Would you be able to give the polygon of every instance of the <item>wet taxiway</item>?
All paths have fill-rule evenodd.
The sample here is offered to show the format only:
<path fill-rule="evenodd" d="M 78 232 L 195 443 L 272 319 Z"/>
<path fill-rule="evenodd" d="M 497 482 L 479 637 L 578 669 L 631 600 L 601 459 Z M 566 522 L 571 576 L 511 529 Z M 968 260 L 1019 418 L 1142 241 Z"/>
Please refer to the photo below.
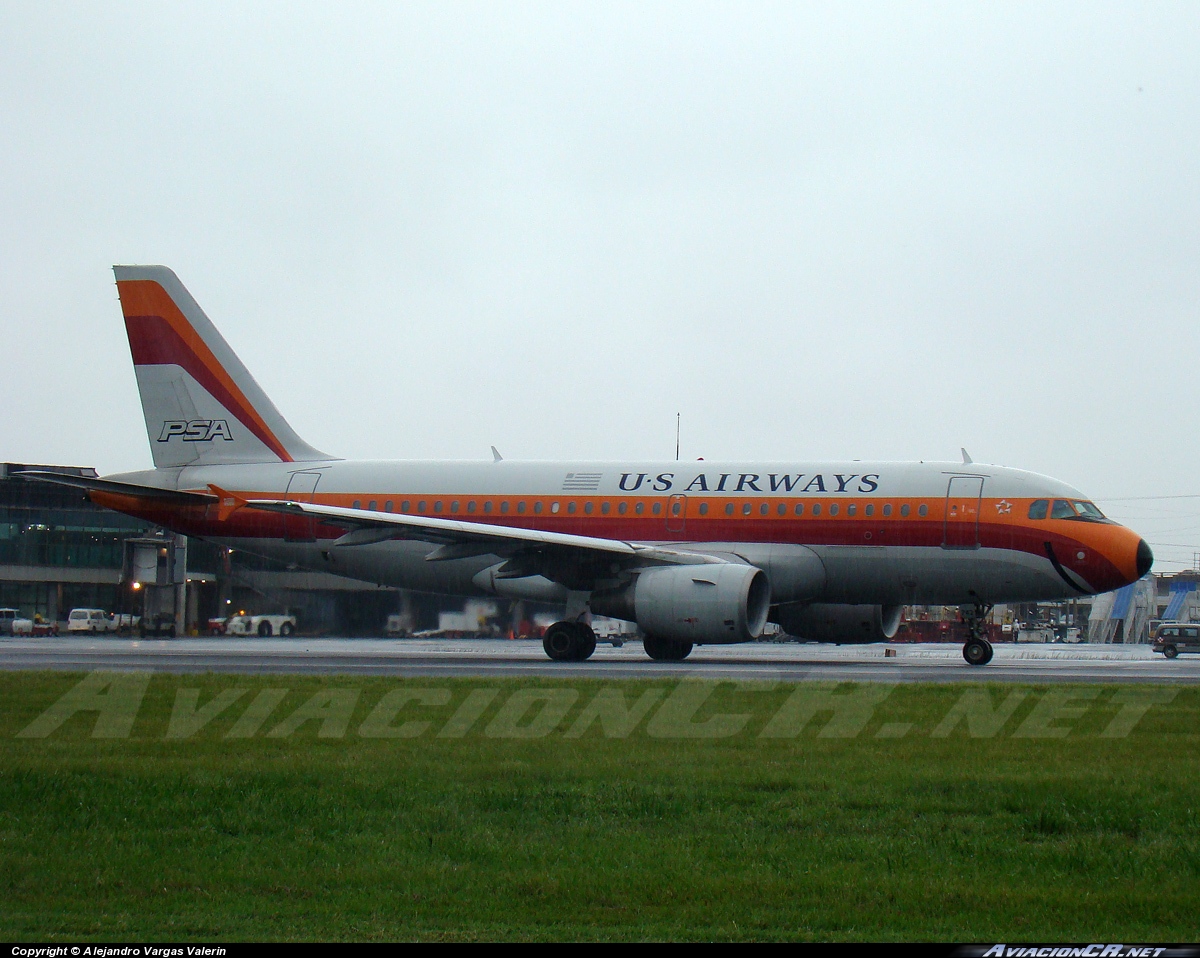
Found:
<path fill-rule="evenodd" d="M 600 644 L 592 658 L 585 663 L 557 663 L 547 660 L 539 641 L 461 640 L 256 639 L 200 638 L 169 640 L 62 637 L 0 640 L 0 670 L 110 670 L 133 671 L 387 675 L 410 677 L 485 677 L 503 679 L 527 677 L 617 679 L 685 677 L 719 680 L 934 682 L 1153 682 L 1200 683 L 1200 656 L 1167 660 L 1144 646 L 996 645 L 994 661 L 984 667 L 969 667 L 962 659 L 960 646 L 946 644 L 843 646 L 762 643 L 698 647 L 686 661 L 671 664 L 649 660 L 637 640 L 618 648 Z"/>

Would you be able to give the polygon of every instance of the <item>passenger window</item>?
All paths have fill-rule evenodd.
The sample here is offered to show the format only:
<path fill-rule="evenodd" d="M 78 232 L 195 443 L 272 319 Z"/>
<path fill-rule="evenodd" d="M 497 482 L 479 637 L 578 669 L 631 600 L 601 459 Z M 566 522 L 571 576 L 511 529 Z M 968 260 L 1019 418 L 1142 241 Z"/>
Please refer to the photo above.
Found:
<path fill-rule="evenodd" d="M 856 513 L 856 505 L 850 504 L 847 508 L 847 516 L 854 516 Z"/>
<path fill-rule="evenodd" d="M 746 500 L 743 504 L 742 511 L 743 515 L 750 515 L 752 510 L 752 503 Z"/>
<path fill-rule="evenodd" d="M 829 510 L 829 515 L 834 516 L 838 515 L 839 511 L 839 507 L 836 503 L 830 505 Z"/>
<path fill-rule="evenodd" d="M 814 503 L 812 507 L 812 516 L 821 516 L 821 507 L 820 503 Z"/>
<path fill-rule="evenodd" d="M 655 516 L 661 514 L 662 508 L 662 502 L 655 502 L 652 507 L 652 511 Z"/>
<path fill-rule="evenodd" d="M 760 506 L 760 514 L 764 516 L 768 514 L 769 510 L 769 503 L 763 502 Z"/>
<path fill-rule="evenodd" d="M 533 506 L 533 510 L 535 514 L 541 514 L 543 507 L 543 503 L 540 501 L 536 501 Z"/>
<path fill-rule="evenodd" d="M 865 516 L 869 517 L 874 515 L 874 504 L 866 504 L 864 512 Z"/>
<path fill-rule="evenodd" d="M 628 508 L 628 502 L 622 501 L 618 506 L 618 513 L 622 515 L 626 515 Z"/>
<path fill-rule="evenodd" d="M 352 508 L 357 509 L 361 509 L 361 500 L 355 499 L 352 504 Z"/>
<path fill-rule="evenodd" d="M 441 500 L 437 500 L 434 504 L 434 513 L 441 513 L 443 508 L 443 504 Z"/>
<path fill-rule="evenodd" d="M 611 506 L 609 502 L 603 502 L 601 505 L 601 513 L 607 516 L 610 512 Z"/>
<path fill-rule="evenodd" d="M 726 503 L 725 510 L 725 515 L 732 516 L 734 512 L 734 506 L 732 502 L 728 502 L 730 503 Z"/>
<path fill-rule="evenodd" d="M 699 506 L 699 515 L 703 516 L 707 515 L 708 511 L 708 503 L 702 502 Z"/>
<path fill-rule="evenodd" d="M 467 503 L 467 513 L 474 513 L 476 510 L 476 503 L 473 499 Z"/>
<path fill-rule="evenodd" d="M 518 514 L 524 514 L 526 510 L 526 503 L 523 501 L 518 501 L 516 510 Z"/>
<path fill-rule="evenodd" d="M 891 517 L 893 509 L 892 504 L 888 503 L 883 505 L 883 517 Z"/>
<path fill-rule="evenodd" d="M 679 516 L 681 512 L 682 504 L 677 500 L 672 503 L 671 509 L 672 515 Z"/>
<path fill-rule="evenodd" d="M 1032 520 L 1041 520 L 1046 518 L 1049 507 L 1049 500 L 1044 499 L 1040 499 L 1032 502 L 1029 507 L 1028 514 L 1028 518 Z"/>
<path fill-rule="evenodd" d="M 410 511 L 410 500 L 403 500 L 401 504 L 401 511 L 405 513 Z"/>
<path fill-rule="evenodd" d="M 921 504 L 918 509 L 919 516 L 923 517 L 927 516 L 928 512 L 928 506 L 925 504 Z"/>
<path fill-rule="evenodd" d="M 368 509 L 371 511 L 377 511 L 377 500 L 370 500 L 368 504 Z"/>
<path fill-rule="evenodd" d="M 456 501 L 452 501 L 450 511 L 453 513 L 457 513 L 459 510 L 459 501 L 455 500 Z"/>
<path fill-rule="evenodd" d="M 507 514 L 509 510 L 509 502 L 506 500 L 501 502 L 500 506 L 500 510 L 501 514 Z"/>
<path fill-rule="evenodd" d="M 560 505 L 557 501 L 551 504 L 551 513 L 556 514 L 560 511 Z"/>
<path fill-rule="evenodd" d="M 584 504 L 584 510 L 585 514 L 590 515 L 594 512 L 594 504 L 590 501 Z"/>
<path fill-rule="evenodd" d="M 1074 519 L 1076 516 L 1075 510 L 1068 501 L 1060 500 L 1055 500 L 1052 507 L 1051 518 L 1056 519 Z"/>
<path fill-rule="evenodd" d="M 568 514 L 576 514 L 576 503 L 572 502 L 568 504 L 567 509 Z"/>
<path fill-rule="evenodd" d="M 635 504 L 635 514 L 639 515 L 643 514 L 645 506 L 644 502 L 639 502 Z"/>
<path fill-rule="evenodd" d="M 907 503 L 901 505 L 900 509 L 900 513 L 901 517 L 908 517 L 910 511 L 910 507 Z"/>
<path fill-rule="evenodd" d="M 491 513 L 492 509 L 492 503 L 490 500 L 484 502 L 483 507 L 483 512 L 486 514 Z"/>
<path fill-rule="evenodd" d="M 794 509 L 795 516 L 802 516 L 804 513 L 804 505 L 801 503 L 797 503 Z"/>
<path fill-rule="evenodd" d="M 780 517 L 786 515 L 787 511 L 787 507 L 785 503 L 780 503 L 777 508 L 777 513 Z"/>
<path fill-rule="evenodd" d="M 393 500 L 387 500 L 385 504 L 385 511 L 389 513 L 394 512 L 394 504 Z"/>
<path fill-rule="evenodd" d="M 418 512 L 422 512 L 422 513 L 426 511 L 426 501 L 421 499 L 418 503 Z"/>

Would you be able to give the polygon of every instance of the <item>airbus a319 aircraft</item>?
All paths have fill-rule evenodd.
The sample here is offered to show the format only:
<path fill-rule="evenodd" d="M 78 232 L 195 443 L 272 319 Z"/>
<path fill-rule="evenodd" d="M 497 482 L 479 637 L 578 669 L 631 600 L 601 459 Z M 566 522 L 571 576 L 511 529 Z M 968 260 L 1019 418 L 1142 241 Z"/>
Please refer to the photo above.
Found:
<path fill-rule="evenodd" d="M 172 271 L 162 266 L 118 266 L 114 269 L 155 468 L 92 480 L 41 473 L 41 479 L 82 486 L 95 503 L 181 532 L 306 568 L 396 587 L 467 596 L 501 596 L 558 604 L 564 616 L 545 632 L 544 647 L 551 660 L 583 661 L 597 645 L 587 612 L 637 622 L 652 659 L 683 660 L 695 645 L 749 642 L 761 636 L 768 620 L 804 639 L 849 643 L 892 638 L 906 604 L 961 605 L 970 630 L 962 655 L 973 666 L 992 659 L 983 621 L 993 604 L 1069 598 L 1112 590 L 1141 578 L 1152 566 L 1152 550 L 1136 533 L 1108 519 L 1080 492 L 1052 478 L 1001 466 L 962 463 L 832 462 L 511 462 L 347 461 L 317 451 L 292 430 Z"/>

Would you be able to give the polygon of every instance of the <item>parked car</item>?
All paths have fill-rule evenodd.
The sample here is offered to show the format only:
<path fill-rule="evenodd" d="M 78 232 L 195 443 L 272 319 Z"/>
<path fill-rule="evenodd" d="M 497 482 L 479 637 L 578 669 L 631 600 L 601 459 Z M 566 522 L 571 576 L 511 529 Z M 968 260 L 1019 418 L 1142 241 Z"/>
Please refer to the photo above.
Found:
<path fill-rule="evenodd" d="M 1172 659 L 1181 653 L 1200 653 L 1200 625 L 1194 624 L 1164 623 L 1159 626 L 1152 644 L 1152 651 L 1163 654 L 1168 658 Z"/>
<path fill-rule="evenodd" d="M 0 613 L 0 635 L 32 634 L 34 624 L 32 620 L 21 617 L 18 610 L 9 608 L 1 608 Z"/>
<path fill-rule="evenodd" d="M 141 637 L 163 637 L 172 638 L 176 637 L 175 616 L 170 612 L 161 612 L 144 616 L 139 620 L 138 631 Z"/>
<path fill-rule="evenodd" d="M 101 609 L 76 608 L 71 610 L 68 617 L 67 633 L 77 633 L 81 632 L 95 634 L 117 632 L 117 625 L 113 618 L 105 611 Z"/>
<path fill-rule="evenodd" d="M 228 619 L 225 626 L 225 634 L 242 636 L 255 635 L 266 637 L 278 635 L 284 638 L 295 633 L 297 626 L 297 618 L 291 615 L 238 615 Z"/>

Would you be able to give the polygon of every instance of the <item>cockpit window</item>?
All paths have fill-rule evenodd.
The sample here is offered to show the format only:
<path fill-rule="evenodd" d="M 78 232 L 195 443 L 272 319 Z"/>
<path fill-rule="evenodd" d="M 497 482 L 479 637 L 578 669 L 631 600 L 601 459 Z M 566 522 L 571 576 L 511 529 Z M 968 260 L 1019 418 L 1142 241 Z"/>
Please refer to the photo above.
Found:
<path fill-rule="evenodd" d="M 1028 513 L 1028 518 L 1034 520 L 1046 519 L 1049 506 L 1049 500 L 1043 499 L 1033 501 L 1030 505 Z"/>
<path fill-rule="evenodd" d="M 1075 510 L 1068 501 L 1062 500 L 1055 500 L 1052 507 L 1051 518 L 1056 519 L 1073 519 L 1077 517 Z"/>
<path fill-rule="evenodd" d="M 1051 517 L 1057 519 L 1070 519 L 1105 523 L 1109 522 L 1095 505 L 1086 501 L 1074 500 L 1070 501 L 1064 500 L 1055 500 L 1053 506 Z"/>

